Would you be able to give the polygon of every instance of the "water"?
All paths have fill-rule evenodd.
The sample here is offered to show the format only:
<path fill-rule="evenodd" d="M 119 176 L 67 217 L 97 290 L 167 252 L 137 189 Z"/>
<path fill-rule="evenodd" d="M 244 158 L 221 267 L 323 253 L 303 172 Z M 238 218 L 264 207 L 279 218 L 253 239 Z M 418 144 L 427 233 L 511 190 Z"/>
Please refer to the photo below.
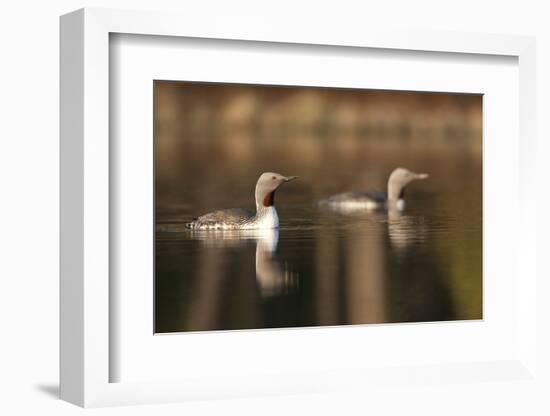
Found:
<path fill-rule="evenodd" d="M 447 178 L 434 179 L 431 184 L 417 182 L 410 187 L 406 210 L 402 213 L 335 212 L 320 208 L 289 184 L 279 190 L 276 200 L 289 201 L 277 204 L 281 225 L 280 230 L 244 231 L 189 231 L 182 225 L 197 214 L 195 207 L 183 205 L 159 214 L 157 218 L 156 261 L 156 332 L 170 332 L 358 324 L 482 319 L 481 296 L 481 206 L 470 203 L 479 196 L 479 189 L 470 189 L 468 193 L 456 193 L 444 188 L 437 193 L 431 191 Z M 251 192 L 243 192 L 242 205 L 250 207 Z"/>

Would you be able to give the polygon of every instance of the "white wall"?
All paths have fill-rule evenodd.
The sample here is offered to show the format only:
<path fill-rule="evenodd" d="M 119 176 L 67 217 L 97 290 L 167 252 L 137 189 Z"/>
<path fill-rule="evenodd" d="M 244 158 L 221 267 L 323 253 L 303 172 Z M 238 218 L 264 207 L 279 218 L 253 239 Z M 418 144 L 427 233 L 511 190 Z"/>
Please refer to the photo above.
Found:
<path fill-rule="evenodd" d="M 541 168 L 548 157 L 550 131 L 545 119 L 550 113 L 550 34 L 546 2 L 525 0 L 512 2 L 459 0 L 451 1 L 339 1 L 325 2 L 271 1 L 269 5 L 259 1 L 137 1 L 123 0 L 82 2 L 62 0 L 40 1 L 3 1 L 0 11 L 1 51 L 0 74 L 0 144 L 0 172 L 2 196 L 0 204 L 0 308 L 2 325 L 0 354 L 0 414 L 71 414 L 79 412 L 78 408 L 56 400 L 58 367 L 58 36 L 58 16 L 83 6 L 146 9 L 179 10 L 188 13 L 222 13 L 230 19 L 233 14 L 257 15 L 284 23 L 286 19 L 302 21 L 306 31 L 308 25 L 339 25 L 363 27 L 374 22 L 404 27 L 430 27 L 434 29 L 534 35 L 538 36 L 538 106 L 539 154 L 543 187 L 550 175 Z M 416 414 L 549 414 L 550 405 L 543 391 L 534 391 L 528 383 L 520 387 L 500 383 L 486 386 L 437 386 L 438 394 L 430 393 L 423 387 L 371 397 L 350 392 L 326 395 L 225 401 L 97 410 L 101 414 L 209 414 L 296 414 L 300 412 L 327 414 Z M 539 286 L 541 318 L 540 328 L 549 328 L 549 310 L 543 295 L 549 292 L 549 284 L 543 280 Z M 540 196 L 539 229 L 549 231 L 549 220 L 542 217 L 549 201 L 548 192 Z M 541 263 L 540 276 L 550 276 L 549 267 Z M 541 233 L 540 242 L 548 247 L 548 232 Z M 549 337 L 540 332 L 544 339 L 543 349 L 550 350 Z M 550 374 L 547 357 L 542 356 L 546 376 Z"/>

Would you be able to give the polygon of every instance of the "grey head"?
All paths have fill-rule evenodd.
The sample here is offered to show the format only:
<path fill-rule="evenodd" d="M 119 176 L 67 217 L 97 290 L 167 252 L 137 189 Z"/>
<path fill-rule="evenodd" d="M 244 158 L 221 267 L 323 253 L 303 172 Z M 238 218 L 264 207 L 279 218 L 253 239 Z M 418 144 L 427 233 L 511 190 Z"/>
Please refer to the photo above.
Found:
<path fill-rule="evenodd" d="M 429 175 L 425 173 L 416 173 L 404 168 L 396 168 L 391 174 L 388 181 L 388 201 L 397 201 L 403 199 L 405 187 L 411 182 L 415 180 L 423 179 L 428 178 Z"/>
<path fill-rule="evenodd" d="M 257 210 L 264 208 L 270 207 L 274 205 L 274 199 L 275 191 L 283 184 L 297 178 L 296 176 L 291 176 L 287 177 L 277 173 L 269 172 L 265 172 L 258 179 L 255 190 L 255 198 Z"/>

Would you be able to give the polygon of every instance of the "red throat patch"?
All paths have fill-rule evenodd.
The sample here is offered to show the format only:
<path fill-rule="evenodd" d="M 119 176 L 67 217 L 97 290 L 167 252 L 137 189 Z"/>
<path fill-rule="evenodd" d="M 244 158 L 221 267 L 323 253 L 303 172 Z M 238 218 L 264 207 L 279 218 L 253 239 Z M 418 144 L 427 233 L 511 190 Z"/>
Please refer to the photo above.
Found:
<path fill-rule="evenodd" d="M 274 192 L 270 192 L 264 197 L 263 204 L 264 207 L 269 207 L 274 205 Z"/>

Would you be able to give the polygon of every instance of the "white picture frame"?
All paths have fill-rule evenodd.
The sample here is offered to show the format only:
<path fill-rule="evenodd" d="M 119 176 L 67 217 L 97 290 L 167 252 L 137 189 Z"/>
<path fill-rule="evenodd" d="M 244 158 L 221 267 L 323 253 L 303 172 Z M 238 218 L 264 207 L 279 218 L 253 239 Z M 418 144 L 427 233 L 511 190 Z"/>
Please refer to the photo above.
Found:
<path fill-rule="evenodd" d="M 493 377 L 519 381 L 536 377 L 536 286 L 534 217 L 528 214 L 535 210 L 534 187 L 535 151 L 535 40 L 529 37 L 481 34 L 379 31 L 367 29 L 343 31 L 312 30 L 305 34 L 297 28 L 251 22 L 238 28 L 222 19 L 205 26 L 203 22 L 184 15 L 100 9 L 83 9 L 61 17 L 61 357 L 61 398 L 81 406 L 95 406 L 180 401 L 198 398 L 239 397 L 260 394 L 314 392 L 330 391 L 352 385 L 356 386 L 406 382 L 412 380 L 457 380 L 474 382 Z M 377 48 L 395 50 L 426 51 L 445 54 L 502 55 L 517 58 L 519 70 L 519 200 L 518 242 L 513 243 L 517 258 L 517 270 L 522 272 L 517 294 L 518 354 L 496 361 L 418 365 L 413 369 L 381 368 L 364 372 L 344 368 L 333 370 L 324 377 L 311 373 L 298 375 L 288 371 L 260 380 L 243 380 L 232 374 L 221 374 L 214 380 L 205 376 L 181 381 L 131 382 L 110 382 L 109 367 L 115 358 L 109 348 L 111 304 L 109 278 L 112 265 L 110 258 L 110 170 L 112 166 L 109 150 L 109 103 L 110 85 L 109 62 L 109 36 L 114 33 L 259 42 L 276 42 L 282 44 L 327 45 L 337 48 Z"/>

